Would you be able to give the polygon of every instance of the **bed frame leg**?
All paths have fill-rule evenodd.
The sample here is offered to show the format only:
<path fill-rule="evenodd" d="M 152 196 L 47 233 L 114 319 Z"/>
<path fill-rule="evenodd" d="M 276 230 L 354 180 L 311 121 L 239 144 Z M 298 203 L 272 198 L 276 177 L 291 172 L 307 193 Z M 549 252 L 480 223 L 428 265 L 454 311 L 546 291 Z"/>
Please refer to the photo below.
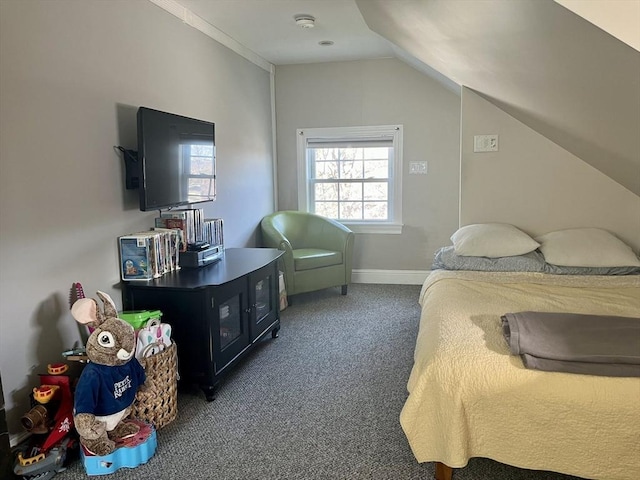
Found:
<path fill-rule="evenodd" d="M 435 462 L 435 480 L 452 480 L 453 472 L 452 468 L 440 462 Z"/>

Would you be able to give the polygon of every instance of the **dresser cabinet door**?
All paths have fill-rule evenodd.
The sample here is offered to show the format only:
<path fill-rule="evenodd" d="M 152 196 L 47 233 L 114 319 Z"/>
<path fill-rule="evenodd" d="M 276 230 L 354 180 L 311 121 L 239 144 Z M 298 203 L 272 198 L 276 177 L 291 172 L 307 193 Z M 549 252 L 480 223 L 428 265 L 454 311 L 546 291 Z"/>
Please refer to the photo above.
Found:
<path fill-rule="evenodd" d="M 250 339 L 252 342 L 269 328 L 278 317 L 278 278 L 276 265 L 273 264 L 262 268 L 254 272 L 249 275 L 249 292 L 250 296 L 249 300 L 250 308 Z"/>
<path fill-rule="evenodd" d="M 214 374 L 218 374 L 239 354 L 250 344 L 249 339 L 248 318 L 249 308 L 246 279 L 242 278 L 218 287 L 209 289 L 211 310 L 211 333 L 214 352 L 213 352 Z"/>

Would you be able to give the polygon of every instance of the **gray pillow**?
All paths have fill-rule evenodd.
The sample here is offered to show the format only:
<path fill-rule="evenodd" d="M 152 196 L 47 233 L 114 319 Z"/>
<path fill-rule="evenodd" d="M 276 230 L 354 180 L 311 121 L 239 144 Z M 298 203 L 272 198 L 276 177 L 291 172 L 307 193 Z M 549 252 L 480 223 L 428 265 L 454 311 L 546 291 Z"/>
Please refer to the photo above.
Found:
<path fill-rule="evenodd" d="M 524 255 L 491 258 L 485 257 L 475 257 L 456 255 L 453 245 L 439 249 L 435 254 L 432 269 L 479 271 L 496 272 L 535 272 L 559 275 L 640 275 L 640 267 L 578 267 L 553 265 L 545 262 L 543 255 L 537 250 Z"/>
<path fill-rule="evenodd" d="M 615 275 L 640 275 L 640 267 L 634 266 L 604 267 L 580 267 L 555 265 L 545 262 L 545 273 L 560 275 L 608 275 L 606 276 Z"/>
<path fill-rule="evenodd" d="M 535 251 L 522 255 L 509 256 L 492 258 L 487 257 L 467 256 L 457 255 L 453 246 L 440 248 L 436 253 L 433 262 L 432 269 L 459 270 L 506 272 L 544 272 L 545 266 L 544 258 L 540 252 Z"/>

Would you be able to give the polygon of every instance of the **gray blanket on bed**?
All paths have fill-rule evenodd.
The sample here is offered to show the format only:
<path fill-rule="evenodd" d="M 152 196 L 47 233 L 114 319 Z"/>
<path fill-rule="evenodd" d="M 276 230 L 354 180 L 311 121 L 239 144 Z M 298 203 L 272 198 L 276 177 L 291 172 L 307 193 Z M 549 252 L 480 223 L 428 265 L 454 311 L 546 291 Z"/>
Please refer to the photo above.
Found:
<path fill-rule="evenodd" d="M 508 313 L 501 317 L 504 336 L 508 343 L 512 354 L 521 355 L 524 365 L 528 368 L 539 370 L 622 377 L 640 377 L 640 318 L 562 313 L 531 312 Z"/>

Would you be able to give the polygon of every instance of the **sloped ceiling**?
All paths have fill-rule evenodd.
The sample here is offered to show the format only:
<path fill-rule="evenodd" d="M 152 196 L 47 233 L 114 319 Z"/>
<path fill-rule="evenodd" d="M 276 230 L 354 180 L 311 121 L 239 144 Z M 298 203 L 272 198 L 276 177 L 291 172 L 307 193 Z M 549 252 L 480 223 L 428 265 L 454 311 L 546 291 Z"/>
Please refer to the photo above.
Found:
<path fill-rule="evenodd" d="M 437 0 L 355 0 L 369 28 L 459 85 L 471 88 L 489 101 L 610 177 L 640 197 L 640 52 L 567 9 L 552 0 L 487 0 L 465 1 Z"/>
<path fill-rule="evenodd" d="M 640 0 L 610 1 L 612 0 L 553 0 L 584 18 L 632 47 L 636 50 L 640 51 Z"/>

